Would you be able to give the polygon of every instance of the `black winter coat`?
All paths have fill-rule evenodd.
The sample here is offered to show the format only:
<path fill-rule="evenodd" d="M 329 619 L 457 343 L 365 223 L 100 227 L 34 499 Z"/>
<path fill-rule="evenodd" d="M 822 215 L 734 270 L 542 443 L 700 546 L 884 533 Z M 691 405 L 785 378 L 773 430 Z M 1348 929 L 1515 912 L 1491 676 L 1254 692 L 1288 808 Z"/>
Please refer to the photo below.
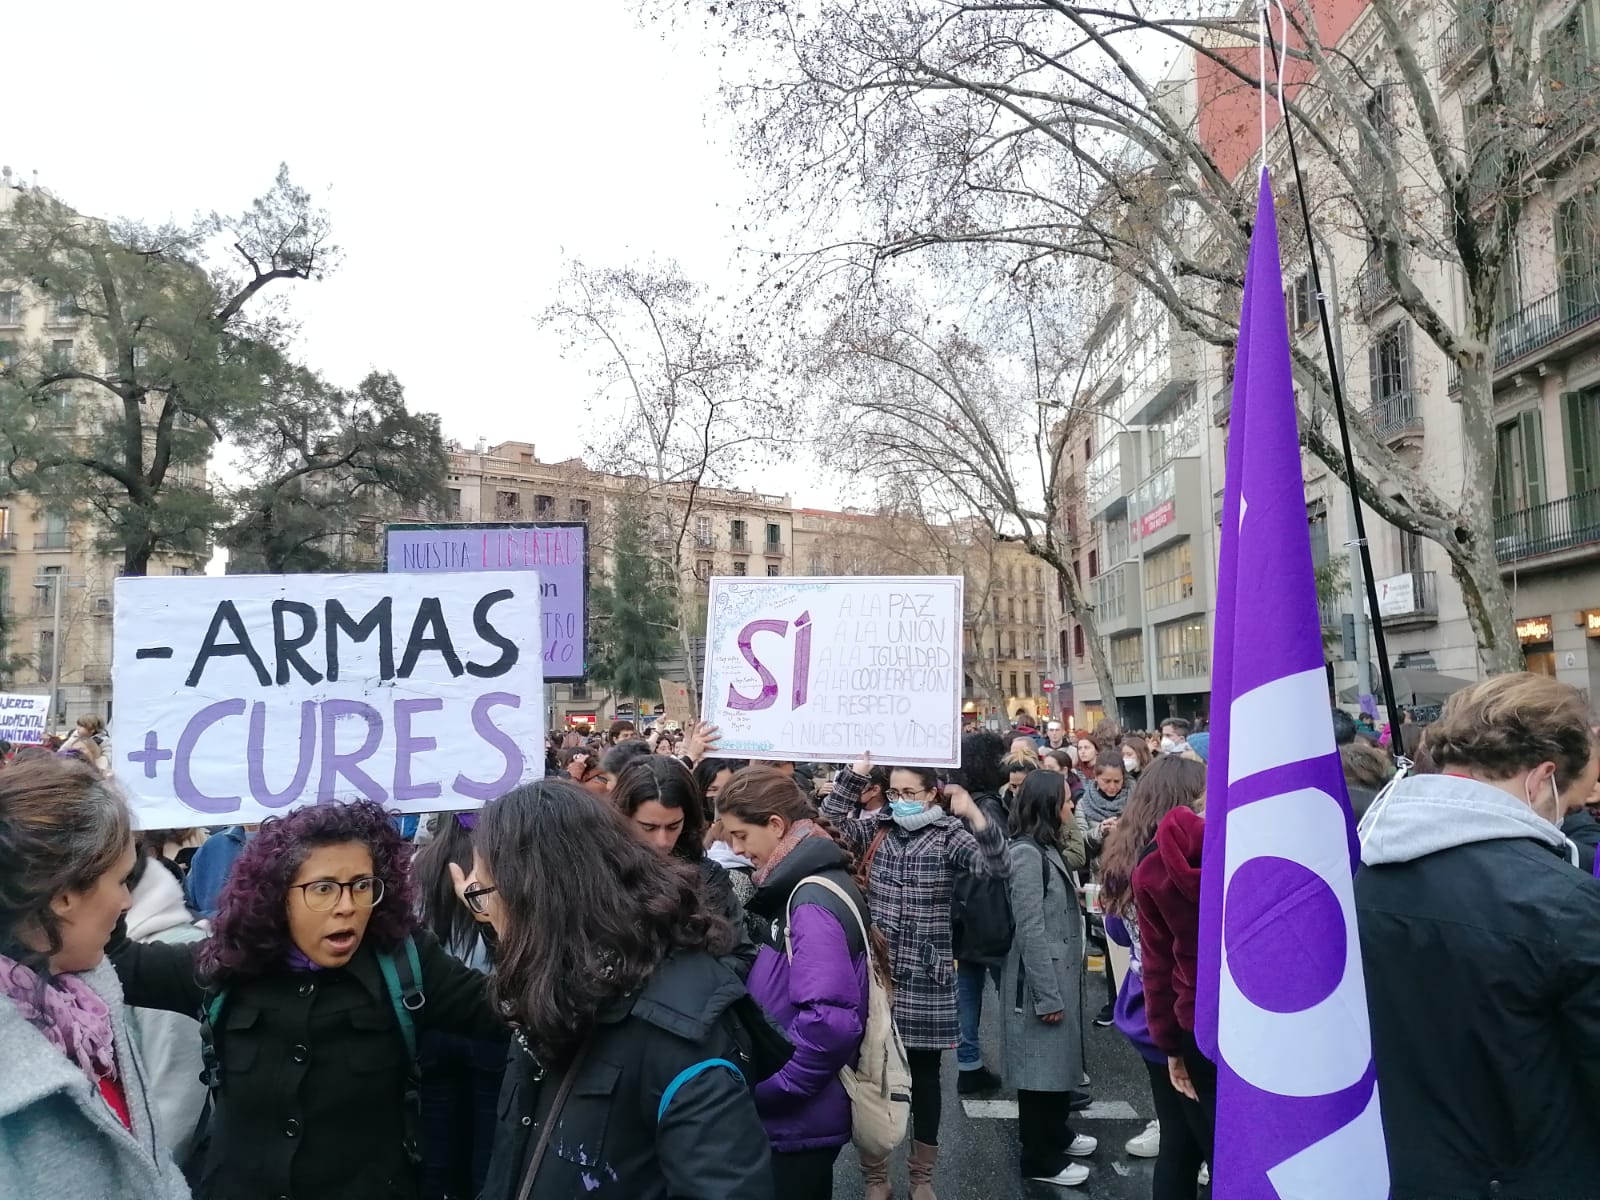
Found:
<path fill-rule="evenodd" d="M 781 1065 L 788 1045 L 766 1020 L 728 964 L 699 952 L 667 958 L 641 991 L 604 1009 L 581 1055 L 579 1073 L 548 1146 L 530 1195 L 535 1200 L 770 1200 L 773 1194 L 768 1138 L 757 1115 L 751 1088 Z M 547 1113 L 571 1063 L 541 1064 L 519 1034 L 514 1040 L 501 1096 L 494 1152 L 481 1200 L 515 1200 Z"/>
<path fill-rule="evenodd" d="M 420 1182 L 405 1150 L 407 1052 L 374 949 L 367 941 L 344 968 L 305 972 L 288 970 L 230 984 L 215 1041 L 222 1074 L 197 1195 L 206 1200 L 412 1200 L 420 1194 Z M 424 1004 L 414 1017 L 418 1034 L 432 1030 L 487 1040 L 507 1040 L 509 1030 L 487 1001 L 487 978 L 449 955 L 430 932 L 416 932 Z M 129 1005 L 197 1015 L 210 996 L 196 977 L 195 945 L 123 942 L 109 950 Z"/>
<path fill-rule="evenodd" d="M 1600 847 L 1600 822 L 1584 807 L 1567 814 L 1562 823 L 1561 831 L 1577 848 L 1579 855 L 1579 868 L 1592 874 L 1597 851 Z"/>
<path fill-rule="evenodd" d="M 1444 849 L 1410 861 L 1362 867 L 1354 883 L 1393 1200 L 1592 1200 L 1600 1196 L 1600 882 L 1574 868 L 1560 849 L 1525 838 L 1475 842 Z"/>

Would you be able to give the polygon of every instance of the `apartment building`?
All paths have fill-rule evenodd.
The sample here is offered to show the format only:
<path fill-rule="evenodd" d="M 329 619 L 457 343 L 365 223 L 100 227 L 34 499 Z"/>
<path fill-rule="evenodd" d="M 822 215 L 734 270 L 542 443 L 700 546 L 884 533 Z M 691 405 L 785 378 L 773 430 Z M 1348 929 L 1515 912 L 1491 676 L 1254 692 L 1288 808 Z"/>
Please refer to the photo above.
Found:
<path fill-rule="evenodd" d="M 78 514 L 44 505 L 36 496 L 15 494 L 0 496 L 0 677 L 0 690 L 55 696 L 54 721 L 63 730 L 82 715 L 110 716 L 113 700 L 111 689 L 113 582 L 121 572 L 122 553 L 101 549 L 97 525 Z M 23 281 L 0 279 L 0 372 L 22 350 L 45 354 L 61 363 L 99 364 L 105 358 L 75 300 L 44 294 Z M 100 408 L 116 402 L 104 390 L 82 383 L 55 384 L 43 417 L 53 431 L 65 436 L 89 434 Z M 195 575 L 204 569 L 205 557 L 156 556 L 149 565 L 149 574 Z M 172 479 L 186 486 L 204 486 L 205 466 L 176 467 Z M 19 195 L 18 188 L 0 185 L 0 221 Z"/>

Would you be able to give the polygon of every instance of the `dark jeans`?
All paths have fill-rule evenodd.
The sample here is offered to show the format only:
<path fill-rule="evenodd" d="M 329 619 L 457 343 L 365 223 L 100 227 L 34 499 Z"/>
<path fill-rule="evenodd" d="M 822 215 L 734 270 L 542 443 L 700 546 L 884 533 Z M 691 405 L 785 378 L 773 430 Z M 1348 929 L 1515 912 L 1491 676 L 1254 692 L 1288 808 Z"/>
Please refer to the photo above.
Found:
<path fill-rule="evenodd" d="M 1070 1092 L 1040 1092 L 1019 1089 L 1017 1093 L 1021 1150 L 1021 1173 L 1026 1177 L 1055 1175 L 1069 1162 L 1069 1156 L 1064 1152 L 1076 1136 L 1069 1123 Z"/>
<path fill-rule="evenodd" d="M 834 1165 L 842 1147 L 835 1147 L 785 1153 L 773 1151 L 774 1200 L 831 1200 L 833 1193 L 833 1179 Z"/>
<path fill-rule="evenodd" d="M 1159 1154 L 1154 1169 L 1152 1200 L 1196 1200 L 1198 1171 L 1206 1156 L 1195 1136 L 1196 1119 L 1189 1111 L 1197 1108 L 1194 1102 L 1178 1093 L 1171 1083 L 1167 1066 L 1146 1061 L 1156 1112 L 1161 1130 Z"/>
<path fill-rule="evenodd" d="M 445 1033 L 424 1032 L 419 1047 L 422 1089 L 423 1200 L 470 1200 L 483 1190 L 497 1121 L 497 1105 L 507 1053 L 505 1044 L 468 1039 Z"/>
<path fill-rule="evenodd" d="M 957 989 L 959 1028 L 957 1052 L 958 1064 L 961 1070 L 975 1070 L 984 1066 L 980 1041 L 980 1024 L 986 980 L 992 978 L 997 992 L 1000 986 L 1001 967 L 963 961 L 957 965 Z"/>
<path fill-rule="evenodd" d="M 911 1120 L 914 1141 L 937 1146 L 942 1112 L 941 1071 L 942 1051 L 936 1050 L 908 1048 L 906 1053 L 912 1081 Z"/>

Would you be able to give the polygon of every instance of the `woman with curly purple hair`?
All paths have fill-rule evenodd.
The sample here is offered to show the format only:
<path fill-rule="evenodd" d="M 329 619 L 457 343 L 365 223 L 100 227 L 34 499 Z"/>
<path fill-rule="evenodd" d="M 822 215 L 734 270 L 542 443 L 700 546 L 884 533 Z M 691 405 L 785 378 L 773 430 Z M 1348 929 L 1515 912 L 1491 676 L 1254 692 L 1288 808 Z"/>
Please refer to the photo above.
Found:
<path fill-rule="evenodd" d="M 191 1166 L 199 1196 L 231 1200 L 335 1196 L 347 1200 L 420 1197 L 412 1103 L 414 1068 L 385 973 L 409 970 L 408 940 L 416 950 L 418 996 L 408 993 L 406 1006 L 418 1035 L 433 1029 L 481 1038 L 506 1038 L 506 1029 L 487 999 L 487 979 L 444 951 L 432 933 L 419 927 L 409 849 L 380 805 L 367 801 L 305 808 L 264 822 L 235 864 L 208 941 L 190 946 L 120 942 L 110 951 L 130 1005 L 188 1013 L 212 1011 L 213 1109 L 205 1147 Z"/>

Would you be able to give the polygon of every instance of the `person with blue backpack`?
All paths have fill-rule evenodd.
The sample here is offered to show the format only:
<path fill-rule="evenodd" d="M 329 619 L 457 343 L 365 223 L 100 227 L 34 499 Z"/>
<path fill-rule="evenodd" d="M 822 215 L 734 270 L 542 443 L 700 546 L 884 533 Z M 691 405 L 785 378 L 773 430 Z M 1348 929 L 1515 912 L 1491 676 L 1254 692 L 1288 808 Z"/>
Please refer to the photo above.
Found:
<path fill-rule="evenodd" d="M 450 955 L 431 932 L 419 927 L 410 849 L 381 805 L 365 801 L 307 807 L 264 822 L 235 862 L 208 941 L 185 945 L 140 944 L 115 936 L 108 950 L 129 1005 L 199 1015 L 211 1109 L 189 1172 L 200 1200 L 272 1200 L 338 1196 L 342 1200 L 413 1200 L 420 1195 L 420 1094 L 416 1048 L 419 1035 L 437 1030 L 485 1040 L 506 1036 L 505 1024 L 489 1003 L 487 978 Z"/>

